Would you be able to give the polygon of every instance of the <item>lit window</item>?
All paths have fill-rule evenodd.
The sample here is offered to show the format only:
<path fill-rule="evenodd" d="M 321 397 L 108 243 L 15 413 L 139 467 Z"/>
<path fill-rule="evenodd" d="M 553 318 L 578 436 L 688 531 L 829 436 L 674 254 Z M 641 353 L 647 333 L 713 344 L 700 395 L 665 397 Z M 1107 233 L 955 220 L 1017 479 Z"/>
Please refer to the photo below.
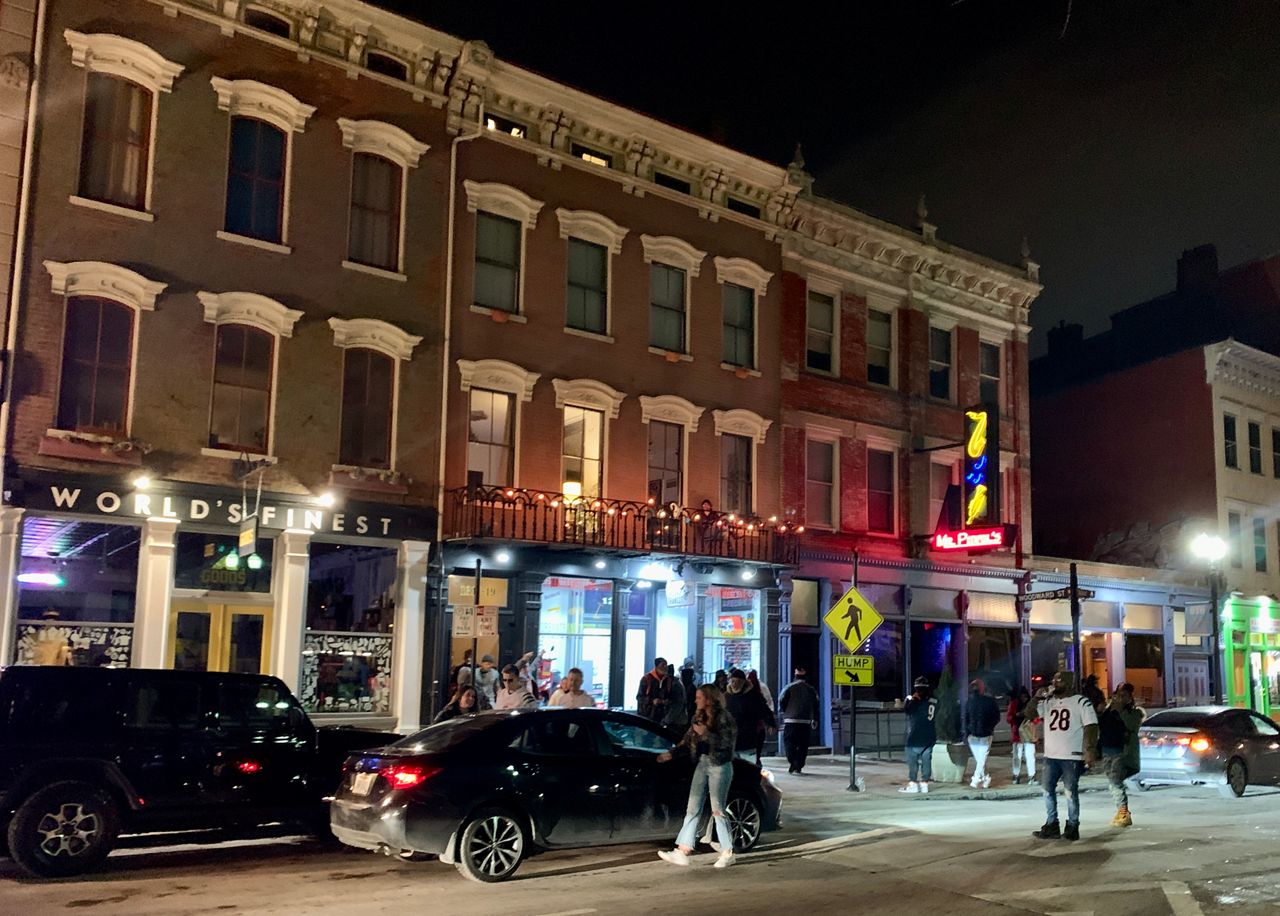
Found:
<path fill-rule="evenodd" d="M 999 406 L 1001 402 L 1001 347 L 997 344 L 979 342 L 980 400 L 985 405 Z"/>
<path fill-rule="evenodd" d="M 721 437 L 721 509 L 726 512 L 749 514 L 752 510 L 752 456 L 754 443 L 750 437 L 725 433 Z"/>
<path fill-rule="evenodd" d="M 604 414 L 600 411 L 567 404 L 564 409 L 563 427 L 562 480 L 566 483 L 578 483 L 583 497 L 597 497 L 601 495 L 603 470 L 603 444 Z"/>
<path fill-rule="evenodd" d="M 571 155 L 591 164 L 607 168 L 612 166 L 612 158 L 609 154 L 575 143 L 571 145 Z"/>
<path fill-rule="evenodd" d="M 683 450 L 685 429 L 683 425 L 650 419 L 648 426 L 648 495 L 661 505 L 668 505 L 673 502 L 683 504 Z"/>
<path fill-rule="evenodd" d="M 275 243 L 282 242 L 286 160 L 288 153 L 288 141 L 285 132 L 263 121 L 247 117 L 233 117 L 231 121 L 231 138 L 226 205 L 225 231 L 238 235 Z"/>
<path fill-rule="evenodd" d="M 58 429 L 117 434 L 126 431 L 131 369 L 134 322 L 134 310 L 125 305 L 96 297 L 74 297 L 67 300 L 66 320 L 57 419 Z"/>
<path fill-rule="evenodd" d="M 755 294 L 752 289 L 727 282 L 722 285 L 723 329 L 723 345 L 722 360 L 727 364 L 749 369 L 755 369 Z"/>
<path fill-rule="evenodd" d="M 390 356 L 367 348 L 347 348 L 344 357 L 339 462 L 346 465 L 369 468 L 387 469 L 391 468 L 391 440 L 396 364 Z"/>
<path fill-rule="evenodd" d="M 952 332 L 932 326 L 929 330 L 929 353 L 930 359 L 929 392 L 932 397 L 947 400 L 951 398 Z"/>
<path fill-rule="evenodd" d="M 832 529 L 837 527 L 838 515 L 836 477 L 836 442 L 808 438 L 806 445 L 806 524 Z"/>
<path fill-rule="evenodd" d="M 403 168 L 386 158 L 369 153 L 353 154 L 352 182 L 348 260 L 396 272 L 400 267 L 400 239 Z"/>
<path fill-rule="evenodd" d="M 686 272 L 678 268 L 656 262 L 651 265 L 651 346 L 679 353 L 686 352 L 685 332 L 686 324 Z"/>
<path fill-rule="evenodd" d="M 128 80 L 92 71 L 88 76 L 83 132 L 79 194 L 83 197 L 145 211 L 150 150 L 153 96 L 151 92 Z"/>
<path fill-rule="evenodd" d="M 599 334 L 607 334 L 608 250 L 603 246 L 570 237 L 568 241 L 568 269 L 566 315 L 566 326 Z"/>
<path fill-rule="evenodd" d="M 805 367 L 810 370 L 825 373 L 835 373 L 836 331 L 836 317 L 834 297 L 810 289 L 807 298 L 807 318 Z"/>
<path fill-rule="evenodd" d="M 894 453 L 868 448 L 867 480 L 868 530 L 877 533 L 892 534 L 896 531 L 895 518 Z"/>
<path fill-rule="evenodd" d="M 522 227 L 518 221 L 479 210 L 477 214 L 476 263 L 474 301 L 476 305 L 515 314 L 518 310 Z"/>
<path fill-rule="evenodd" d="M 217 328 L 216 352 L 209 439 L 209 447 L 265 454 L 269 447 L 269 430 L 274 347 L 274 338 L 270 333 L 241 324 L 224 324 Z"/>
<path fill-rule="evenodd" d="M 487 115 L 485 121 L 486 129 L 505 134 L 517 138 L 524 138 L 527 134 L 524 126 L 514 121 L 495 115 Z"/>
<path fill-rule="evenodd" d="M 482 473 L 482 484 L 492 486 L 509 486 L 513 484 L 514 452 L 514 397 L 509 394 L 472 387 L 470 394 L 470 408 L 468 450 L 468 471 Z"/>
<path fill-rule="evenodd" d="M 868 309 L 866 346 L 867 350 L 867 377 L 869 382 L 886 386 L 891 385 L 892 375 L 892 315 L 875 309 Z"/>

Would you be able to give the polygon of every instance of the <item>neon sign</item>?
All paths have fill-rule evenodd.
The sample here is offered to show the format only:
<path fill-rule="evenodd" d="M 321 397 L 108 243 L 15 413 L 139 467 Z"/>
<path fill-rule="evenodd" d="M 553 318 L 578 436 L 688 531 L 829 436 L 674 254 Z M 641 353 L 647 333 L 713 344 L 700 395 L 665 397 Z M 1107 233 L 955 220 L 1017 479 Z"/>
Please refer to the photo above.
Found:
<path fill-rule="evenodd" d="M 999 429 L 998 414 L 983 405 L 965 411 L 966 432 L 964 452 L 963 525 L 967 530 L 974 526 L 999 520 L 998 490 L 999 450 Z"/>
<path fill-rule="evenodd" d="M 1006 530 L 1004 526 L 999 527 L 967 529 L 954 532 L 946 531 L 936 532 L 933 537 L 933 549 L 940 551 L 952 551 L 999 548 L 1006 545 Z"/>

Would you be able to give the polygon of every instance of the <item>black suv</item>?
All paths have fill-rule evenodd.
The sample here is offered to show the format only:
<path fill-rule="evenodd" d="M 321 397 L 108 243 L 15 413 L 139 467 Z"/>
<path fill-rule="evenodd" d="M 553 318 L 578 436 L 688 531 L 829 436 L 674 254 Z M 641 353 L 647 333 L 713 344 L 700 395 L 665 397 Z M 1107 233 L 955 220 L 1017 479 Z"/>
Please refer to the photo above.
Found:
<path fill-rule="evenodd" d="M 26 871 L 44 877 L 81 873 L 103 862 L 120 833 L 243 826 L 284 821 L 322 830 L 329 820 L 325 800 L 337 788 L 343 760 L 352 751 L 378 746 L 400 736 L 352 728 L 316 728 L 283 682 L 268 676 L 136 669 L 12 667 L 0 672 L 0 821 L 10 854 Z"/>

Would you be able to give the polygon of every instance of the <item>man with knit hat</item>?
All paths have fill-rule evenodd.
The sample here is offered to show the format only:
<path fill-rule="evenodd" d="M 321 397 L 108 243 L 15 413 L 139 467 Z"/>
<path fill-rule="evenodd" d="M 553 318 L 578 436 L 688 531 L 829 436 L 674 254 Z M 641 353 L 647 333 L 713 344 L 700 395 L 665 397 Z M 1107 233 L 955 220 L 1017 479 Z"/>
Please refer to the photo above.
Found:
<path fill-rule="evenodd" d="M 1039 839 L 1079 840 L 1079 809 L 1078 782 L 1085 768 L 1095 763 L 1098 737 L 1098 721 L 1096 711 L 1088 699 L 1075 691 L 1075 672 L 1059 671 L 1052 676 L 1051 689 L 1041 688 L 1033 699 L 1028 715 L 1042 718 L 1044 727 L 1044 779 L 1046 823 L 1032 835 Z M 1065 828 L 1059 829 L 1056 790 L 1060 778 L 1064 785 L 1068 808 Z"/>

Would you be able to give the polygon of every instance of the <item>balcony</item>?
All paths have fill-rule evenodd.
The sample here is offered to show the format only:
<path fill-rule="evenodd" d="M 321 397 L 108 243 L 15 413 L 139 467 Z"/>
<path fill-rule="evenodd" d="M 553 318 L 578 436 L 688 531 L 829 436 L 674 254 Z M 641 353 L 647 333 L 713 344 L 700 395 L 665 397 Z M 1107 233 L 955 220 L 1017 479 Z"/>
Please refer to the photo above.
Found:
<path fill-rule="evenodd" d="M 657 504 L 652 500 L 637 502 L 585 497 L 568 497 L 560 493 L 501 487 L 469 487 L 449 490 L 446 495 L 444 538 L 448 540 L 492 539 L 648 553 L 655 552 L 784 565 L 796 563 L 797 536 L 803 529 L 755 518 Z"/>

